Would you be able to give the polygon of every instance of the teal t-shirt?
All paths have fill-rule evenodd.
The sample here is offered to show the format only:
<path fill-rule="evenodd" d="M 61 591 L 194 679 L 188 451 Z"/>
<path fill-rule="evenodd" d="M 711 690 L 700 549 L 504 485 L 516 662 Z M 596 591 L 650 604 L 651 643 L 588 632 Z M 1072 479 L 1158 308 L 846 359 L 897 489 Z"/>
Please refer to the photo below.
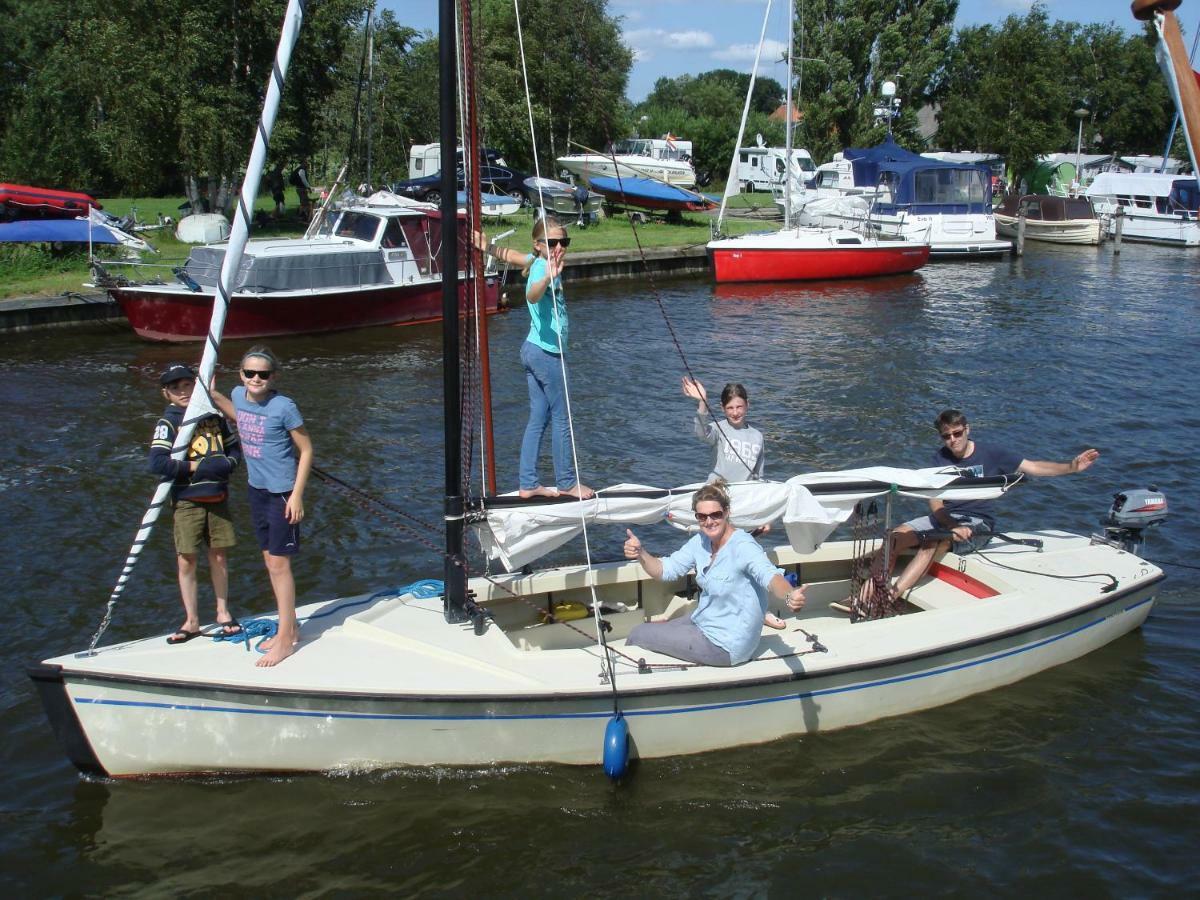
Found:
<path fill-rule="evenodd" d="M 567 342 L 568 328 L 567 314 L 560 276 L 556 276 L 547 287 L 538 302 L 534 303 L 527 301 L 527 305 L 531 318 L 531 327 L 526 340 L 547 351 L 553 353 L 561 353 Z M 532 263 L 526 283 L 526 297 L 531 285 L 546 277 L 546 259 L 539 257 Z"/>

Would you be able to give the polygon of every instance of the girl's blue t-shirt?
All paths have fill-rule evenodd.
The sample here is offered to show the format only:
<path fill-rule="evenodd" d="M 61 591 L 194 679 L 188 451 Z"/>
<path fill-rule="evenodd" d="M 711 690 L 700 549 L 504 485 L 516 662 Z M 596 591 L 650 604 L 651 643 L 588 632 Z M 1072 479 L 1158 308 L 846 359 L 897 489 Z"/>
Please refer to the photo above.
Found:
<path fill-rule="evenodd" d="M 536 303 L 526 302 L 531 318 L 531 326 L 527 340 L 545 351 L 558 354 L 562 352 L 567 343 L 568 327 L 567 314 L 560 276 L 556 276 Z M 530 285 L 546 277 L 546 260 L 539 256 L 531 265 L 527 279 L 526 290 L 527 298 Z"/>
<path fill-rule="evenodd" d="M 295 446 L 289 431 L 303 426 L 304 422 L 296 404 L 289 398 L 272 391 L 265 404 L 256 403 L 248 397 L 244 386 L 234 387 L 230 395 L 236 412 L 238 430 L 246 462 L 249 484 L 253 487 L 273 493 L 288 493 L 294 488 L 298 463 Z"/>

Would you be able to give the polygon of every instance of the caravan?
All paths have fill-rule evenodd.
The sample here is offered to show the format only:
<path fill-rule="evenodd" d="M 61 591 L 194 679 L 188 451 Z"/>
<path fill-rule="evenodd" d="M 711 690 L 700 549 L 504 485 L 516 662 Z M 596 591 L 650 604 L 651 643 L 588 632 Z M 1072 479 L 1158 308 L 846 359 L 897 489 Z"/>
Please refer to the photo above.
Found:
<path fill-rule="evenodd" d="M 772 148 L 760 145 L 740 148 L 738 156 L 737 181 L 742 192 L 770 191 L 783 184 L 787 167 L 787 153 L 785 148 Z M 793 177 L 806 182 L 816 171 L 815 163 L 807 150 L 796 148 L 792 150 L 792 167 Z"/>

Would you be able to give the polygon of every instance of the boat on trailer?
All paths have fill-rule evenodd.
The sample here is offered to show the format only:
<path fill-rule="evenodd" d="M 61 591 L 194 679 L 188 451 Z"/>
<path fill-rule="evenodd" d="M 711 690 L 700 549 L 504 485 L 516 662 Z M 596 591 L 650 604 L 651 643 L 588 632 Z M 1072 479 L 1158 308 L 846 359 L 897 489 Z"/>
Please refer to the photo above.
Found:
<path fill-rule="evenodd" d="M 671 212 L 704 211 L 715 208 L 717 204 L 710 198 L 701 193 L 655 179 L 642 177 L 625 177 L 593 176 L 590 180 L 590 188 L 604 197 L 612 205 Z"/>
<path fill-rule="evenodd" d="M 598 764 L 615 702 L 628 725 L 631 753 L 641 759 L 690 754 L 833 730 L 941 705 L 1004 686 L 1084 655 L 1139 627 L 1149 613 L 1163 572 L 1115 541 L 1050 531 L 1011 535 L 1014 541 L 968 556 L 947 555 L 910 593 L 901 615 L 857 622 L 835 605 L 849 597 L 861 544 L 821 540 L 861 501 L 888 497 L 895 487 L 912 496 L 993 496 L 1008 489 L 1003 479 L 976 479 L 890 469 L 804 475 L 784 484 L 752 483 L 733 486 L 733 517 L 743 527 L 781 516 L 793 544 L 770 551 L 774 563 L 809 585 L 807 606 L 780 631 L 766 629 L 751 661 L 729 669 L 690 665 L 624 643 L 632 627 L 648 619 L 689 615 L 697 601 L 694 580 L 654 581 L 634 561 L 563 567 L 470 579 L 477 606 L 465 621 L 447 624 L 440 587 L 329 599 L 300 608 L 302 645 L 284 664 L 263 670 L 243 644 L 211 639 L 171 648 L 161 635 L 47 660 L 29 670 L 60 741 L 81 771 L 108 776 L 356 770 L 402 766 L 526 763 Z M 664 521 L 691 525 L 690 490 L 657 492 L 623 485 L 584 503 L 496 505 L 477 516 L 493 555 L 516 565 L 577 532 L 581 513 L 594 521 Z M 605 624 L 607 652 L 599 649 L 593 619 L 570 621 L 569 610 L 594 606 Z"/>
<path fill-rule="evenodd" d="M 441 317 L 441 265 L 442 217 L 437 208 L 382 192 L 341 209 L 313 236 L 249 241 L 238 273 L 223 334 L 232 338 L 254 338 L 342 330 L 363 327 L 435 321 Z M 214 296 L 227 244 L 219 243 L 193 248 L 173 283 L 110 282 L 105 285 L 139 337 L 159 341 L 199 341 L 207 335 Z M 494 313 L 499 307 L 499 280 L 489 277 L 485 289 L 487 310 Z M 466 220 L 460 215 L 458 223 L 460 259 L 466 259 Z"/>

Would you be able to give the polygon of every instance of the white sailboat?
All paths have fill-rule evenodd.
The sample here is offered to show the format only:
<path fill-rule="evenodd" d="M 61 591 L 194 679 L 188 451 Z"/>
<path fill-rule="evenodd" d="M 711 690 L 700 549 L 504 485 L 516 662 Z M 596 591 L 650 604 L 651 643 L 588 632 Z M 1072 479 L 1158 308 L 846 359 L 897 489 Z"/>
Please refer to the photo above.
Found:
<path fill-rule="evenodd" d="M 1158 496 L 1123 494 L 1113 506 L 1111 534 L 1095 539 L 1045 531 L 970 557 L 947 556 L 908 596 L 907 614 L 856 623 L 830 604 L 848 596 L 859 545 L 826 541 L 860 501 L 901 495 L 946 499 L 997 498 L 1014 485 L 1004 478 L 966 479 L 953 471 L 876 468 L 732 485 L 732 518 L 743 528 L 781 519 L 790 544 L 772 551 L 776 562 L 810 584 L 808 606 L 781 631 L 765 634 L 751 662 L 732 668 L 693 666 L 624 645 L 631 628 L 648 617 L 686 615 L 696 599 L 690 581 L 653 582 L 636 563 L 609 563 L 467 579 L 462 566 L 464 529 L 469 519 L 492 558 L 515 569 L 597 522 L 694 524 L 689 500 L 696 485 L 668 491 L 621 484 L 588 501 L 531 503 L 503 497 L 470 502 L 461 496 L 457 290 L 448 283 L 444 291 L 447 509 L 444 583 L 308 603 L 297 610 L 303 624 L 298 651 L 277 667 L 258 668 L 248 646 L 224 641 L 193 641 L 176 648 L 155 636 L 48 658 L 29 671 L 68 757 L 84 772 L 115 776 L 197 773 L 317 771 L 415 765 L 483 765 L 500 762 L 604 763 L 611 775 L 623 772 L 625 753 L 645 758 L 702 752 L 844 727 L 942 704 L 999 687 L 1088 653 L 1139 626 L 1150 611 L 1162 572 L 1134 553 L 1141 529 L 1166 513 Z M 443 3 L 443 59 L 450 59 L 442 105 L 454 98 L 452 4 Z M 245 223 L 237 221 L 222 276 L 223 294 L 236 267 Z M 457 270 L 456 242 L 446 241 L 442 265 Z M 443 143 L 453 147 L 454 117 L 443 114 Z M 202 380 L 211 370 L 211 347 L 201 365 Z M 445 191 L 445 215 L 453 215 L 452 191 Z M 244 194 L 257 187 L 250 166 Z M 582 605 L 592 617 L 573 621 Z"/>

